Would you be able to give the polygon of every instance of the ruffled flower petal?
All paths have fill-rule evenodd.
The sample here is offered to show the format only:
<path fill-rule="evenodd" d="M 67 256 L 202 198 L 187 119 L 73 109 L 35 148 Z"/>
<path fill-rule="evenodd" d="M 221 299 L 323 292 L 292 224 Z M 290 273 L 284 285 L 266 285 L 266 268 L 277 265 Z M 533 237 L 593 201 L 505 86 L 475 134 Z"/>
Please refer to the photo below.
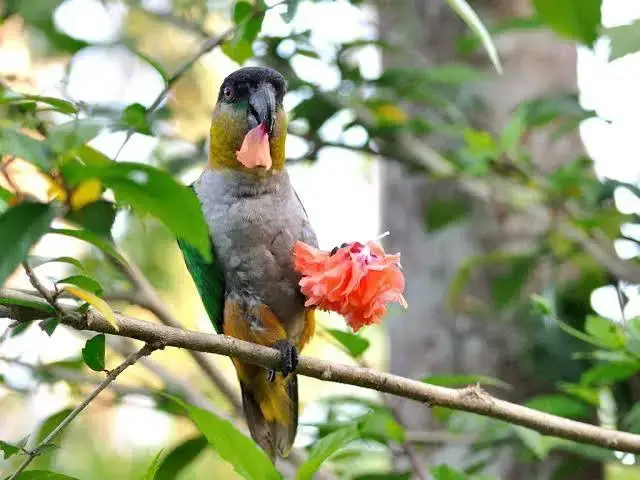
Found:
<path fill-rule="evenodd" d="M 402 294 L 404 290 L 404 277 L 400 269 L 400 254 L 387 255 L 379 244 L 371 241 L 364 244 L 355 242 L 331 252 L 327 252 L 313 247 L 302 242 L 297 242 L 294 246 L 294 263 L 296 271 L 302 275 L 300 282 L 301 291 L 306 297 L 306 306 L 315 306 L 323 310 L 331 310 L 343 315 L 349 326 L 355 331 L 359 330 L 362 326 L 379 323 L 386 312 L 387 303 L 397 303 L 406 308 L 407 304 Z"/>

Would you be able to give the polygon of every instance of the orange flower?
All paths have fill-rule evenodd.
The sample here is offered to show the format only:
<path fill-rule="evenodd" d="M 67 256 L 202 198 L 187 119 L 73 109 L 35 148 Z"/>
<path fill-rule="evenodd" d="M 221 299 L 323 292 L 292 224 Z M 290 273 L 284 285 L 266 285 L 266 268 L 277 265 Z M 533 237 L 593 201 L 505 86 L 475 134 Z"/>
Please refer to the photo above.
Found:
<path fill-rule="evenodd" d="M 240 149 L 236 154 L 238 161 L 248 168 L 254 168 L 257 166 L 262 166 L 269 170 L 272 165 L 270 150 L 269 138 L 265 124 L 262 123 L 251 130 L 246 134 Z"/>
<path fill-rule="evenodd" d="M 347 244 L 331 252 L 325 252 L 298 241 L 294 246 L 294 263 L 296 271 L 303 276 L 299 283 L 303 294 L 307 298 L 305 306 L 316 306 L 321 309 L 334 311 L 344 316 L 349 326 L 355 331 L 359 330 L 362 326 L 379 323 L 386 312 L 386 304 L 396 302 L 406 308 L 407 304 L 402 294 L 404 287 L 404 277 L 399 267 L 400 255 L 386 255 L 381 246 L 372 241 L 363 244 L 358 242 Z"/>

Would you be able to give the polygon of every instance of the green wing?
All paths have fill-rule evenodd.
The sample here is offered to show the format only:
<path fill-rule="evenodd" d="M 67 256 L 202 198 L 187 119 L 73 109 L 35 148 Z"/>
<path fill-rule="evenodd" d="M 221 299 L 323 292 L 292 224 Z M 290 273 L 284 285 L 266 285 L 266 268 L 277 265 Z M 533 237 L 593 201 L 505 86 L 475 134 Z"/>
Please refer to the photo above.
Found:
<path fill-rule="evenodd" d="M 217 333 L 222 333 L 224 300 L 225 292 L 224 277 L 220 264 L 216 260 L 212 244 L 211 248 L 213 259 L 211 263 L 206 262 L 197 249 L 181 238 L 177 238 L 177 242 L 183 255 L 186 266 L 195 284 L 208 315 Z"/>

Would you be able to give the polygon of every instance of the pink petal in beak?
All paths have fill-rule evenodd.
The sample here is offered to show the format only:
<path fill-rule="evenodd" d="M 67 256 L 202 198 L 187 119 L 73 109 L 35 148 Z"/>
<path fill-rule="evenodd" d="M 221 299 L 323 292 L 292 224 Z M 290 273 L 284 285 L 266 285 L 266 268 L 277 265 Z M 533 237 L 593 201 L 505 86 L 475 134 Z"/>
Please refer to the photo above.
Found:
<path fill-rule="evenodd" d="M 261 123 L 260 125 L 250 130 L 246 135 L 241 146 L 240 150 L 236 152 L 237 160 L 247 168 L 253 168 L 261 166 L 268 170 L 272 167 L 272 161 L 270 153 L 270 149 L 269 138 L 265 124 Z"/>

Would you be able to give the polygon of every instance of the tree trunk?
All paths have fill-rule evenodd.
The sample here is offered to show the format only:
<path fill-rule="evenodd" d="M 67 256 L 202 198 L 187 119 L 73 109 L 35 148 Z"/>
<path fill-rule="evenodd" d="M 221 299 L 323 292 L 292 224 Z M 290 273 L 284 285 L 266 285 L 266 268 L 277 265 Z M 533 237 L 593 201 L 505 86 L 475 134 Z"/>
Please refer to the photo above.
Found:
<path fill-rule="evenodd" d="M 489 207 L 472 200 L 473 212 L 461 222 L 430 234 L 424 228 L 425 206 L 435 199 L 462 197 L 454 185 L 411 174 L 398 162 L 389 161 L 384 163 L 382 179 L 382 228 L 391 232 L 386 245 L 389 251 L 402 251 L 408 308 L 406 312 L 391 313 L 387 321 L 390 343 L 391 372 L 418 379 L 428 374 L 484 374 L 502 379 L 514 385 L 512 399 L 519 400 L 536 392 L 536 383 L 521 365 L 522 342 L 515 328 L 501 322 L 450 313 L 446 307 L 447 292 L 453 277 L 466 258 L 497 249 L 517 247 L 526 236 L 541 230 L 545 225 L 534 225 L 520 214 L 498 219 Z M 497 132 L 502 130 L 511 111 L 522 101 L 558 91 L 576 91 L 576 47 L 544 31 L 505 34 L 495 40 L 506 72 L 501 76 L 493 74 L 483 49 L 472 58 L 460 59 L 455 52 L 455 41 L 466 28 L 443 0 L 378 0 L 381 39 L 407 48 L 389 50 L 383 57 L 384 66 L 424 66 L 455 61 L 466 61 L 488 70 L 490 80 L 477 87 L 488 107 L 478 127 Z M 581 154 L 582 148 L 578 133 L 566 136 L 564 140 L 552 142 L 549 132 L 530 137 L 527 145 L 535 163 L 543 170 L 551 169 Z M 524 463 L 504 448 L 493 460 L 488 472 L 504 480 L 544 479 L 548 473 Z M 530 3 L 525 0 L 499 1 L 485 0 L 472 4 L 485 23 L 530 14 Z M 424 452 L 427 465 L 447 463 L 460 468 L 468 465 L 471 457 L 468 447 L 445 444 L 431 447 Z M 401 418 L 413 429 L 433 430 L 443 428 L 423 406 L 409 401 L 398 402 Z M 474 276 L 466 291 L 476 298 L 487 299 L 491 277 L 485 272 Z M 600 478 L 599 467 L 592 467 L 577 478 Z M 428 138 L 431 146 L 442 147 L 442 139 Z"/>

